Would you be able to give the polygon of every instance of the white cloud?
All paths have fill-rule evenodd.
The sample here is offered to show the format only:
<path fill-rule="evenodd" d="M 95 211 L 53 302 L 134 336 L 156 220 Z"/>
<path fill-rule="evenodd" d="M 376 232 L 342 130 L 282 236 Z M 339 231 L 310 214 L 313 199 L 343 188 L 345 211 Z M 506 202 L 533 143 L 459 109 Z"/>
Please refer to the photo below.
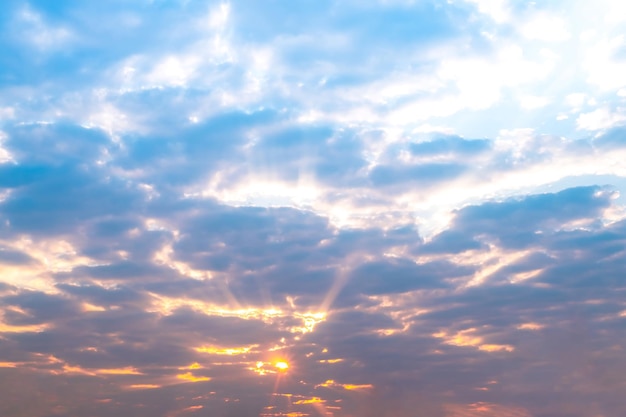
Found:
<path fill-rule="evenodd" d="M 588 75 L 588 82 L 606 91 L 617 90 L 626 86 L 626 77 L 622 74 L 626 74 L 626 59 L 616 57 L 620 50 L 626 49 L 626 44 L 624 35 L 609 37 L 611 38 L 600 37 L 586 43 L 584 51 L 583 63 L 582 64 Z"/>
<path fill-rule="evenodd" d="M 228 23 L 231 11 L 230 10 L 230 5 L 227 3 L 223 3 L 211 10 L 208 19 L 208 25 L 210 29 L 215 30 L 224 30 Z"/>
<path fill-rule="evenodd" d="M 32 9 L 27 7 L 22 9 L 18 14 L 18 20 L 21 24 L 21 30 L 22 38 L 39 49 L 46 50 L 57 49 L 65 45 L 70 41 L 74 40 L 74 36 L 72 32 L 69 28 L 59 25 L 55 26 L 45 21 L 41 15 Z"/>
<path fill-rule="evenodd" d="M 480 12 L 487 15 L 493 19 L 496 23 L 502 23 L 507 22 L 510 18 L 510 9 L 507 0 L 466 0 L 466 1 L 475 5 Z"/>
<path fill-rule="evenodd" d="M 425 111 L 426 115 L 444 116 L 452 114 L 461 109 L 466 108 L 474 110 L 486 109 L 498 102 L 501 96 L 502 89 L 506 87 L 515 87 L 535 82 L 546 78 L 552 71 L 554 67 L 554 61 L 548 57 L 538 61 L 526 57 L 523 50 L 520 46 L 512 44 L 503 44 L 492 57 L 451 58 L 442 62 L 437 75 L 442 79 L 453 83 L 458 89 L 458 95 L 451 95 L 447 98 L 442 98 L 427 101 L 424 105 L 425 109 L 434 109 L 429 113 Z M 545 99 L 534 98 L 534 100 L 527 96 L 524 103 L 531 106 L 545 105 Z"/>
<path fill-rule="evenodd" d="M 191 55 L 183 57 L 175 56 L 167 56 L 159 60 L 151 71 L 145 76 L 148 83 L 160 86 L 186 86 L 196 72 L 200 62 L 199 57 Z"/>
<path fill-rule="evenodd" d="M 6 133 L 2 131 L 0 131 L 0 164 L 6 163 L 14 160 L 11 154 L 8 150 L 3 147 L 3 142 L 7 137 Z M 0 201 L 4 200 L 3 199 L 1 194 L 0 197 Z"/>
<path fill-rule="evenodd" d="M 573 108 L 575 110 L 580 109 L 580 107 L 584 104 L 587 97 L 585 93 L 571 93 L 565 97 L 565 102 L 568 106 Z"/>
<path fill-rule="evenodd" d="M 618 24 L 626 21 L 626 3 L 620 1 L 608 0 L 602 0 L 598 2 L 594 2 L 594 7 L 599 3 L 605 8 L 604 21 L 610 24 Z"/>
<path fill-rule="evenodd" d="M 0 107 L 0 120 L 5 119 L 13 119 L 15 116 L 15 111 L 14 107 L 6 106 L 8 107 Z"/>
<path fill-rule="evenodd" d="M 583 130 L 595 131 L 609 128 L 626 123 L 626 109 L 619 108 L 615 111 L 613 111 L 607 107 L 603 107 L 587 113 L 580 114 L 576 121 L 577 128 Z"/>
<path fill-rule="evenodd" d="M 567 29 L 565 21 L 562 18 L 544 13 L 538 13 L 529 18 L 521 27 L 520 32 L 527 38 L 533 40 L 538 40 L 552 42 L 561 42 L 569 39 L 571 35 Z"/>
<path fill-rule="evenodd" d="M 520 103 L 521 107 L 527 110 L 532 110 L 544 107 L 550 103 L 550 99 L 546 97 L 537 96 L 529 95 L 525 95 L 520 98 Z"/>

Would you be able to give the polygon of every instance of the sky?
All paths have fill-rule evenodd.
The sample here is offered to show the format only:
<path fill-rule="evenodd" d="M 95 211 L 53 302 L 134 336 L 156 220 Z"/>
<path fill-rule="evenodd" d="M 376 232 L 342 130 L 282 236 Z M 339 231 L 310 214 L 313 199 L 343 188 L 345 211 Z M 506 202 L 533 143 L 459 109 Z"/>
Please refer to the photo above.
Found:
<path fill-rule="evenodd" d="M 4 417 L 309 417 L 623 417 L 626 412 L 626 7 L 622 1 L 413 0 L 274 1 L 124 0 L 93 1 L 3 0 L 0 9 L 0 413 Z"/>

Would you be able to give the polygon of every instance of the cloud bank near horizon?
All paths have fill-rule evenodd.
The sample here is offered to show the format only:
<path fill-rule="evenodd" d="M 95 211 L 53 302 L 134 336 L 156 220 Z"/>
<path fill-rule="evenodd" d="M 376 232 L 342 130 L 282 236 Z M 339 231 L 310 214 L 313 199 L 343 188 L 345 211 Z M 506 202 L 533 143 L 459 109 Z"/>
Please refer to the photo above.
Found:
<path fill-rule="evenodd" d="M 626 241 L 626 88 L 622 7 L 610 1 L 539 4 L 501 0 L 341 2 L 236 2 L 165 1 L 86 3 L 11 0 L 3 4 L 0 77 L 0 413 L 7 416 L 228 416 L 621 417 L 626 407 L 623 397 Z"/>

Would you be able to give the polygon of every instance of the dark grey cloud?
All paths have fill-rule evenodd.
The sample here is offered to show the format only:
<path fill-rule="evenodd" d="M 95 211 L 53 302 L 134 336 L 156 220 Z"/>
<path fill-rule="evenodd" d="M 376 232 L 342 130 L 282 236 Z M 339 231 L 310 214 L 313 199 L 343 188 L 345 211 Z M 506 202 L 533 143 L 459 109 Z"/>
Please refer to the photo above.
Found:
<path fill-rule="evenodd" d="M 199 344 L 223 346 L 237 346 L 269 343 L 288 335 L 285 331 L 281 331 L 259 319 L 250 318 L 211 316 L 186 308 L 181 308 L 160 320 L 159 325 L 176 333 L 187 334 L 196 334 L 194 341 Z"/>
<path fill-rule="evenodd" d="M 412 143 L 409 146 L 410 151 L 416 156 L 424 157 L 433 156 L 459 155 L 460 156 L 469 157 L 486 152 L 492 148 L 492 142 L 486 139 L 479 139 L 469 140 L 456 136 L 441 136 L 428 141 Z"/>
<path fill-rule="evenodd" d="M 75 242 L 81 247 L 81 251 L 84 255 L 107 262 L 115 263 L 119 261 L 120 255 L 133 259 L 136 263 L 151 262 L 156 253 L 172 238 L 171 232 L 164 230 L 146 230 L 146 225 L 141 220 L 140 213 L 135 213 L 127 217 L 121 216 L 114 218 L 96 219 L 92 222 L 84 222 L 81 234 L 73 237 Z"/>
<path fill-rule="evenodd" d="M 566 225 L 569 221 L 594 219 L 606 208 L 610 205 L 612 195 L 611 191 L 597 186 L 566 189 L 557 193 L 543 194 L 529 196 L 517 201 L 513 199 L 507 201 L 488 203 L 476 206 L 468 206 L 457 211 L 452 229 L 475 235 L 484 235 L 497 239 L 506 246 L 522 248 L 533 244 L 541 239 L 541 233 L 557 229 L 561 225 Z"/>
<path fill-rule="evenodd" d="M 15 174 L 28 178 L 39 181 L 49 175 L 44 169 L 52 167 L 60 167 L 70 165 L 76 165 L 85 167 L 104 157 L 104 151 L 113 146 L 108 136 L 100 129 L 90 129 L 71 123 L 64 123 L 40 123 L 12 126 L 6 131 L 8 138 L 5 142 L 6 146 L 20 164 L 27 164 L 22 170 L 18 170 Z M 37 167 L 41 170 L 37 173 Z"/>
<path fill-rule="evenodd" d="M 313 175 L 315 179 L 325 184 L 341 187 L 363 184 L 362 171 L 366 168 L 367 163 L 362 154 L 364 149 L 357 132 L 350 130 L 340 130 L 334 129 L 329 125 L 314 126 L 283 129 L 276 133 L 266 135 L 254 144 L 246 169 L 257 173 L 262 176 L 277 176 L 293 181 Z"/>
<path fill-rule="evenodd" d="M 189 185 L 206 178 L 211 174 L 222 168 L 229 168 L 234 163 L 241 162 L 240 156 L 235 152 L 248 142 L 253 128 L 260 128 L 274 121 L 276 117 L 273 111 L 235 112 L 217 115 L 201 123 L 188 126 L 184 131 L 167 132 L 167 127 L 163 127 L 167 135 L 159 134 L 140 137 L 130 136 L 124 140 L 129 153 L 118 161 L 123 168 L 131 170 L 140 169 L 141 175 L 150 183 L 155 183 L 162 187 L 169 185 Z"/>
<path fill-rule="evenodd" d="M 47 322 L 51 320 L 57 320 L 69 317 L 79 312 L 76 303 L 72 300 L 65 297 L 47 294 L 35 291 L 27 291 L 12 295 L 2 297 L 3 304 L 7 306 L 14 306 L 19 307 L 21 311 L 16 312 L 10 310 L 4 312 L 4 318 L 9 324 L 18 325 L 38 324 Z"/>
<path fill-rule="evenodd" d="M 472 269 L 460 268 L 453 264 L 445 262 L 434 262 L 422 264 L 417 264 L 409 260 L 391 258 L 386 260 L 371 262 L 365 262 L 360 265 L 352 272 L 349 287 L 353 291 L 368 295 L 377 294 L 402 293 L 420 289 L 435 288 L 444 288 L 448 286 L 445 280 L 472 274 Z"/>
<path fill-rule="evenodd" d="M 106 288 L 98 285 L 73 285 L 60 283 L 56 285 L 62 291 L 79 299 L 98 306 L 102 306 L 121 305 L 138 303 L 145 299 L 145 295 L 138 291 L 126 286 L 118 286 L 110 288 Z"/>
<path fill-rule="evenodd" d="M 294 298 L 294 302 L 302 306 L 314 306 L 322 304 L 323 299 L 330 289 L 337 278 L 337 272 L 335 268 L 329 267 L 307 267 L 301 264 L 308 263 L 310 259 L 302 259 L 300 263 L 277 266 L 265 272 L 247 274 L 233 281 L 231 285 L 234 294 L 239 296 L 246 300 L 257 303 L 264 298 L 270 297 L 281 304 L 286 296 Z"/>
<path fill-rule="evenodd" d="M 409 164 L 401 165 L 396 164 L 392 165 L 381 165 L 377 166 L 370 172 L 369 177 L 372 183 L 376 187 L 384 187 L 398 185 L 408 185 L 422 187 L 431 187 L 439 183 L 456 178 L 465 172 L 467 168 L 464 165 L 455 163 L 422 163 L 424 164 L 407 165 Z"/>
<path fill-rule="evenodd" d="M 485 245 L 476 240 L 471 236 L 459 231 L 451 230 L 446 230 L 436 235 L 429 241 L 419 248 L 418 252 L 427 254 L 430 253 L 455 254 L 470 250 L 476 250 L 485 248 Z"/>
<path fill-rule="evenodd" d="M 230 208 L 223 206 L 186 219 L 180 230 L 181 234 L 174 247 L 176 257 L 198 268 L 213 270 L 225 270 L 232 266 L 242 270 L 260 269 L 289 258 L 297 260 L 330 234 L 327 220 L 309 213 L 305 213 L 290 209 L 269 209 L 253 207 Z"/>
<path fill-rule="evenodd" d="M 609 130 L 593 140 L 592 143 L 593 147 L 599 148 L 601 149 L 605 148 L 612 149 L 620 149 L 626 147 L 626 129 L 622 126 L 609 129 Z"/>
<path fill-rule="evenodd" d="M 88 266 L 81 266 L 74 268 L 71 272 L 57 274 L 59 280 L 68 279 L 73 280 L 90 278 L 106 280 L 122 280 L 122 281 L 134 279 L 138 280 L 151 278 L 157 280 L 163 277 L 177 277 L 177 273 L 169 268 L 160 266 L 150 263 L 142 263 L 136 262 L 123 261 L 106 265 Z"/>
<path fill-rule="evenodd" d="M 119 215 L 140 205 L 144 198 L 140 190 L 123 181 L 114 180 L 103 175 L 97 168 L 89 167 L 66 166 L 50 170 L 44 178 L 32 184 L 13 190 L 9 199 L 0 203 L 0 215 L 5 221 L 6 233 L 31 233 L 41 235 L 69 234 L 75 232 L 78 226 L 96 217 L 103 216 Z"/>
<path fill-rule="evenodd" d="M 38 262 L 30 256 L 24 252 L 10 249 L 10 248 L 0 246 L 0 264 L 19 265 L 25 265 L 34 264 Z"/>

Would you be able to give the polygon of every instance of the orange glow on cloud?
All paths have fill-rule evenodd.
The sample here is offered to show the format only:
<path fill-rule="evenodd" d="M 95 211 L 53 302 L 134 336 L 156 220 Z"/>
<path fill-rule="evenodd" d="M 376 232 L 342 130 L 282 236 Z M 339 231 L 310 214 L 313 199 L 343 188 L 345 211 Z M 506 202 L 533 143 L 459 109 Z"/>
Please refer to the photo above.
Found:
<path fill-rule="evenodd" d="M 16 366 L 20 364 L 19 363 L 11 362 L 0 362 L 0 368 L 13 368 L 18 367 Z"/>
<path fill-rule="evenodd" d="M 75 373 L 92 376 L 103 375 L 144 375 L 140 372 L 137 369 L 129 367 L 125 368 L 98 369 L 86 369 L 79 366 L 74 366 L 64 363 L 63 368 L 63 372 L 68 373 Z M 56 363 L 58 362 L 51 361 L 51 363 Z"/>
<path fill-rule="evenodd" d="M 195 406 L 191 406 L 186 408 L 181 411 L 183 412 L 192 411 L 201 409 L 205 408 L 201 405 L 197 405 Z"/>
<path fill-rule="evenodd" d="M 76 373 L 85 375 L 94 376 L 96 375 L 96 373 L 83 369 L 80 367 L 75 366 L 71 366 L 67 364 L 64 364 L 63 368 L 63 372 L 68 373 Z M 55 371 L 51 371 L 56 374 L 57 372 Z"/>
<path fill-rule="evenodd" d="M 106 375 L 142 375 L 142 373 L 137 370 L 137 369 L 129 367 L 125 368 L 105 369 L 96 370 L 96 373 Z"/>
<path fill-rule="evenodd" d="M 364 390 L 373 388 L 373 384 L 344 384 L 338 383 L 333 380 L 328 380 L 321 384 L 315 385 L 316 388 L 320 387 L 333 388 L 341 388 L 346 390 L 353 391 Z"/>
<path fill-rule="evenodd" d="M 210 381 L 211 379 L 210 377 L 198 376 L 193 375 L 191 372 L 186 372 L 188 373 L 180 374 L 176 375 L 177 378 L 183 380 L 191 382 L 195 382 Z"/>
<path fill-rule="evenodd" d="M 444 407 L 449 417 L 531 417 L 531 415 L 526 409 L 518 407 L 512 407 L 498 404 L 483 402 L 475 402 L 477 403 L 463 404 L 447 404 Z"/>
<path fill-rule="evenodd" d="M 486 344 L 484 344 L 479 346 L 479 350 L 490 352 L 502 351 L 511 352 L 515 349 L 512 346 L 508 345 Z"/>
<path fill-rule="evenodd" d="M 511 352 L 516 349 L 511 345 L 489 344 L 485 344 L 483 338 L 473 334 L 476 330 L 476 328 L 468 328 L 470 329 L 463 330 L 451 335 L 444 331 L 432 334 L 433 337 L 444 339 L 444 343 L 455 346 L 469 346 L 477 348 L 482 351 L 490 352 L 503 351 Z"/>
<path fill-rule="evenodd" d="M 298 400 L 293 403 L 294 405 L 313 404 L 325 403 L 325 401 L 318 397 L 314 397 L 309 399 Z"/>
<path fill-rule="evenodd" d="M 50 326 L 46 324 L 34 325 L 29 325 L 17 326 L 9 325 L 4 323 L 0 323 L 0 333 L 38 333 L 44 331 Z"/>
<path fill-rule="evenodd" d="M 327 313 L 323 312 L 299 312 L 287 311 L 277 308 L 272 307 L 268 308 L 240 308 L 238 302 L 232 301 L 238 308 L 228 308 L 224 306 L 193 299 L 169 297 L 153 293 L 148 293 L 152 298 L 152 307 L 146 311 L 151 312 L 157 312 L 166 316 L 171 315 L 176 309 L 183 307 L 188 307 L 198 312 L 208 316 L 231 317 L 237 317 L 243 319 L 258 319 L 270 324 L 277 318 L 296 318 L 300 320 L 302 324 L 290 326 L 285 329 L 292 333 L 299 333 L 303 334 L 313 332 L 317 324 L 326 320 Z"/>
<path fill-rule="evenodd" d="M 164 315 L 169 315 L 179 308 L 184 307 L 189 307 L 208 316 L 233 317 L 238 317 L 244 319 L 259 319 L 268 322 L 277 317 L 284 317 L 290 315 L 277 308 L 238 308 L 234 309 L 215 304 L 193 299 L 169 297 L 153 293 L 148 293 L 152 298 L 152 308 L 147 311 L 158 312 Z"/>
<path fill-rule="evenodd" d="M 369 389 L 373 388 L 373 385 L 369 384 L 342 384 L 343 388 L 347 390 L 360 390 Z"/>
<path fill-rule="evenodd" d="M 248 353 L 255 348 L 259 346 L 255 343 L 254 345 L 239 347 L 225 348 L 214 346 L 202 346 L 194 348 L 197 352 L 218 355 L 227 355 L 231 356 L 236 355 L 240 355 Z"/>
<path fill-rule="evenodd" d="M 518 326 L 517 325 L 517 329 L 524 330 L 540 330 L 545 327 L 544 326 L 540 324 L 536 323 L 525 323 Z"/>
<path fill-rule="evenodd" d="M 168 417 L 176 417 L 187 414 L 187 413 L 192 412 L 203 409 L 205 407 L 202 405 L 193 405 L 177 410 L 172 411 L 164 416 Z M 196 415 L 195 412 L 194 415 Z"/>
<path fill-rule="evenodd" d="M 181 369 L 201 369 L 202 367 L 199 363 L 195 362 L 193 363 L 187 367 Z"/>
<path fill-rule="evenodd" d="M 83 312 L 101 312 L 106 311 L 106 308 L 96 305 L 88 303 L 84 302 L 86 303 L 82 303 L 81 307 Z"/>
<path fill-rule="evenodd" d="M 332 364 L 342 362 L 344 361 L 344 359 L 338 358 L 334 359 L 320 360 L 317 362 L 322 363 L 327 363 Z"/>

